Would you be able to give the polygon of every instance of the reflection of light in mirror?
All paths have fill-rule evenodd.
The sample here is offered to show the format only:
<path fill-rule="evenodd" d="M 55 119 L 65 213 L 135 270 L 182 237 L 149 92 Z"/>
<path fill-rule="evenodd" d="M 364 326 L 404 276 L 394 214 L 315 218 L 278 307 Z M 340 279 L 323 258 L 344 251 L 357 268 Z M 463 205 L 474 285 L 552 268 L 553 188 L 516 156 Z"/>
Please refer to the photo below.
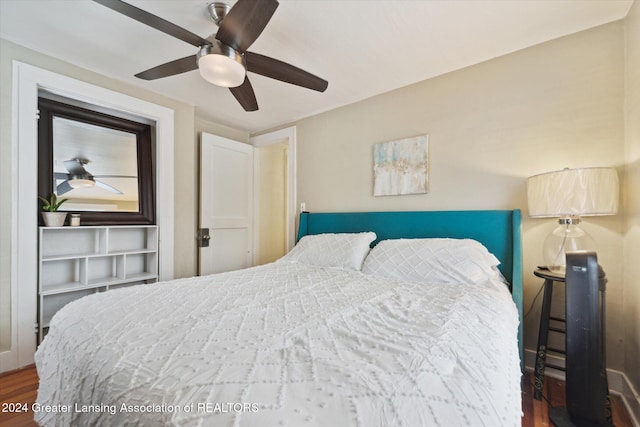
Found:
<path fill-rule="evenodd" d="M 86 211 L 113 211 L 134 212 L 138 211 L 138 183 L 137 140 L 135 134 L 58 117 L 53 117 L 53 163 L 56 191 L 62 197 L 70 199 L 63 207 L 64 210 Z M 74 182 L 70 182 L 65 191 L 57 188 L 70 178 L 67 161 L 78 158 L 77 165 L 93 176 L 96 185 L 77 187 Z"/>
<path fill-rule="evenodd" d="M 95 185 L 95 181 L 87 179 L 70 179 L 69 182 L 70 186 L 75 189 L 76 188 L 81 188 L 92 187 Z"/>

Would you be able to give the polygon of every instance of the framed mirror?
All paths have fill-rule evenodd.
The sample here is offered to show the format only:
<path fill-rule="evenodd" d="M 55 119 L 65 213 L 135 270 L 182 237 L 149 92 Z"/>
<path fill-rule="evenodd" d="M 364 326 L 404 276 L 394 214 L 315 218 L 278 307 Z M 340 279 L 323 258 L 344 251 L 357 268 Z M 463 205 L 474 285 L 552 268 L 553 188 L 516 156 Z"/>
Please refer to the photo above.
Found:
<path fill-rule="evenodd" d="M 38 131 L 39 154 L 38 161 L 38 194 L 47 200 L 51 193 L 69 200 L 61 206 L 60 211 L 80 213 L 82 225 L 155 224 L 155 213 L 151 125 L 40 97 L 38 101 L 39 114 Z"/>

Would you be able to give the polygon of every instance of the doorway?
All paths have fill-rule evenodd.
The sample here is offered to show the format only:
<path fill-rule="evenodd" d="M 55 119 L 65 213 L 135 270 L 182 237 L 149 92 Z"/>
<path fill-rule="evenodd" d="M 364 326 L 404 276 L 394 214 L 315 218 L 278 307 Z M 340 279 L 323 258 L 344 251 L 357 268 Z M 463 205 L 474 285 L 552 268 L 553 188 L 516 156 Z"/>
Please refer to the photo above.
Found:
<path fill-rule="evenodd" d="M 254 161 L 255 165 L 255 208 L 256 234 L 254 250 L 254 264 L 262 264 L 272 262 L 286 254 L 295 244 L 296 204 L 296 169 L 295 164 L 296 154 L 296 127 L 289 127 L 280 130 L 252 137 L 251 142 L 255 149 Z"/>
<path fill-rule="evenodd" d="M 287 251 L 287 191 L 287 169 L 288 145 L 286 141 L 255 148 L 255 164 L 256 182 L 255 186 L 256 202 L 256 263 L 260 265 L 272 262 L 283 256 Z"/>
<path fill-rule="evenodd" d="M 199 245 L 204 245 L 203 236 L 207 246 L 199 248 L 199 276 L 272 262 L 288 252 L 295 244 L 296 200 L 295 191 L 295 127 L 290 127 L 251 138 L 251 145 L 206 133 L 202 134 L 201 149 L 210 146 L 209 154 L 201 152 L 200 213 L 200 230 Z M 232 191 L 215 191 L 216 182 L 222 187 L 233 186 Z M 216 256 L 206 257 L 216 252 L 216 247 L 220 248 Z M 229 235 L 225 239 L 221 238 L 223 232 Z M 251 181 L 251 185 L 246 181 L 248 177 Z M 249 254 L 248 260 L 243 254 Z"/>

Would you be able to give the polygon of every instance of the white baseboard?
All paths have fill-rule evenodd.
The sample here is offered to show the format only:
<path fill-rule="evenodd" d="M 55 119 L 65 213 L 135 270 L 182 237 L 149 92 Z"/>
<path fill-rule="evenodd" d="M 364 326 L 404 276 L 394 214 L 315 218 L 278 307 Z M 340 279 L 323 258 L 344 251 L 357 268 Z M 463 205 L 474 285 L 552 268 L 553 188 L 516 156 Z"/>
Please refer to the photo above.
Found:
<path fill-rule="evenodd" d="M 607 376 L 610 393 L 620 396 L 628 412 L 632 422 L 635 427 L 640 427 L 640 394 L 636 391 L 626 375 L 622 372 L 611 369 L 607 369 Z M 525 369 L 530 372 L 534 371 L 536 352 L 533 350 L 525 349 Z M 564 372 L 549 368 L 545 370 L 545 375 L 554 378 L 565 380 L 565 376 Z M 564 366 L 565 361 L 563 357 L 547 354 L 546 360 L 552 364 L 560 366 Z"/>

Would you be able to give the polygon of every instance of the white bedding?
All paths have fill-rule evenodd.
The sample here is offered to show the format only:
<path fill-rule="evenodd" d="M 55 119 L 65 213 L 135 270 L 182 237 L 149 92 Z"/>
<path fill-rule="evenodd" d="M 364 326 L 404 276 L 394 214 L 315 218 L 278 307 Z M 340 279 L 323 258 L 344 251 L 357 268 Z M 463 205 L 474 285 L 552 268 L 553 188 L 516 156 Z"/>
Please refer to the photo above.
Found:
<path fill-rule="evenodd" d="M 265 266 L 205 277 L 191 278 L 94 294 L 67 305 L 54 316 L 48 335 L 35 354 L 40 381 L 36 421 L 43 425 L 124 426 L 397 426 L 521 426 L 520 376 L 517 337 L 518 315 L 504 284 L 417 284 L 330 268 L 279 262 Z"/>

